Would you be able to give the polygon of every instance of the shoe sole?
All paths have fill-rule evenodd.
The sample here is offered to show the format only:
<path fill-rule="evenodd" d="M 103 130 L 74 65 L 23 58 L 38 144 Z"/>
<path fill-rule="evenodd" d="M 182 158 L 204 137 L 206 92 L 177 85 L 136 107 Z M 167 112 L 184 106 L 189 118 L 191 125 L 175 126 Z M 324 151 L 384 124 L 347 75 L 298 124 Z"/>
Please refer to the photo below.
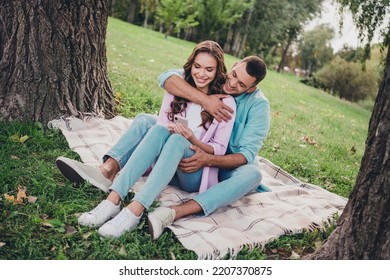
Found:
<path fill-rule="evenodd" d="M 100 183 L 89 176 L 83 171 L 76 166 L 78 165 L 73 164 L 71 160 L 63 157 L 59 157 L 56 161 L 56 164 L 58 168 L 64 176 L 66 178 L 70 181 L 74 183 L 79 184 L 83 183 L 86 181 L 93 185 L 94 186 L 105 192 L 108 192 L 109 185 L 107 186 L 100 184 Z M 90 179 L 85 179 L 85 177 L 89 178 Z"/>
<path fill-rule="evenodd" d="M 56 160 L 56 164 L 58 168 L 65 178 L 72 182 L 72 183 L 81 184 L 85 182 L 84 178 L 83 178 L 71 167 L 66 163 L 65 163 L 63 159 L 60 158 Z"/>

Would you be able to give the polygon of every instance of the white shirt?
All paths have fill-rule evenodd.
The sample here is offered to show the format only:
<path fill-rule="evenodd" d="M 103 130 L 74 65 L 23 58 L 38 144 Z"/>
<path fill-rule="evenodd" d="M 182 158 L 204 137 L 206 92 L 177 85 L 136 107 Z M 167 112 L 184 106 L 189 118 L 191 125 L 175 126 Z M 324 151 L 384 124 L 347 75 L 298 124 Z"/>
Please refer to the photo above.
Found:
<path fill-rule="evenodd" d="M 202 129 L 202 126 L 199 125 L 202 123 L 201 115 L 200 114 L 202 110 L 202 107 L 198 104 L 192 103 L 189 107 L 186 112 L 186 117 L 188 120 L 188 127 L 193 131 L 195 136 L 196 136 L 199 140 Z"/>

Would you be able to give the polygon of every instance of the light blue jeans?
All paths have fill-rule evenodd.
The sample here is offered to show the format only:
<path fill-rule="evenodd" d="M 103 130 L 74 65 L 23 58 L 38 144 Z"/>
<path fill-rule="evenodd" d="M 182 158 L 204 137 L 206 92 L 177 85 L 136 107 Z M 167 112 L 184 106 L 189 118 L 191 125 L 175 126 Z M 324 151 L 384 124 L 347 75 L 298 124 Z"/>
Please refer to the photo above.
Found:
<path fill-rule="evenodd" d="M 116 191 L 123 200 L 131 188 L 137 181 L 147 170 L 154 163 L 153 168 L 146 181 L 142 189 L 134 196 L 134 200 L 138 201 L 147 209 L 168 184 L 176 185 L 181 189 L 188 192 L 195 192 L 199 190 L 203 168 L 191 173 L 183 173 L 177 169 L 179 164 L 182 159 L 193 155 L 194 151 L 189 148 L 191 144 L 189 141 L 179 134 L 171 134 L 166 127 L 157 124 L 151 127 L 137 147 L 132 153 L 119 175 L 114 181 L 110 189 Z"/>
<path fill-rule="evenodd" d="M 168 183 L 188 192 L 197 192 L 201 181 L 202 169 L 192 173 L 184 173 L 176 169 L 180 161 L 183 157 L 189 157 L 195 153 L 189 148 L 189 142 L 180 135 L 170 135 L 167 129 L 156 125 L 157 119 L 155 115 L 141 114 L 135 117 L 130 127 L 118 141 L 106 154 L 103 158 L 105 162 L 110 156 L 117 161 L 121 169 L 120 175 L 116 178 L 111 188 L 117 192 L 123 199 L 135 183 L 144 173 L 152 163 L 156 162 L 152 171 L 149 175 L 147 181 L 141 191 L 137 193 L 134 199 L 141 203 L 145 208 L 149 208 L 152 203 Z M 261 174 L 257 165 L 247 164 L 232 170 L 226 170 L 220 169 L 219 174 L 220 182 L 205 192 L 192 198 L 202 207 L 204 215 L 208 215 L 220 207 L 228 205 L 256 188 L 261 183 Z"/>

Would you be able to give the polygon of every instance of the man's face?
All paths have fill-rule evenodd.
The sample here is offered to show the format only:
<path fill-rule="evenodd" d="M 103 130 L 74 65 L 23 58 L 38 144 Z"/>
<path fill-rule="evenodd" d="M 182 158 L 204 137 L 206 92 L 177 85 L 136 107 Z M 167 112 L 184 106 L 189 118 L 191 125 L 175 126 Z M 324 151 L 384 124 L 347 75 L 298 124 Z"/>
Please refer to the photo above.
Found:
<path fill-rule="evenodd" d="M 256 79 L 248 74 L 246 71 L 246 63 L 238 62 L 233 67 L 231 71 L 227 73 L 227 76 L 226 81 L 223 87 L 224 92 L 227 94 L 233 95 L 237 95 L 243 93 L 247 91 L 253 91 L 255 87 L 255 86 L 252 85 L 254 84 Z"/>

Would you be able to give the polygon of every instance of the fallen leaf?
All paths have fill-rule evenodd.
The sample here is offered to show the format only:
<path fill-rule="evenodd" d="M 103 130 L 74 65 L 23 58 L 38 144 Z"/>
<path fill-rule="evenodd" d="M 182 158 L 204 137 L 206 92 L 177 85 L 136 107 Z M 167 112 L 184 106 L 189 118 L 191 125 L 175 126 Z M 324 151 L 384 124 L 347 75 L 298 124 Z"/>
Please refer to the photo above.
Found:
<path fill-rule="evenodd" d="M 25 136 L 20 137 L 19 142 L 23 144 L 24 143 L 29 139 L 29 136 L 25 135 Z"/>
<path fill-rule="evenodd" d="M 52 228 L 56 228 L 56 230 L 61 232 L 64 231 L 65 231 L 63 227 L 64 225 L 60 220 L 56 219 L 47 219 L 42 222 L 42 224 L 43 226 Z"/>
<path fill-rule="evenodd" d="M 314 242 L 315 249 L 317 249 L 321 247 L 322 245 L 322 241 L 318 239 Z"/>
<path fill-rule="evenodd" d="M 274 113 L 275 118 L 276 117 L 279 117 L 280 113 L 280 111 L 279 113 L 278 111 Z"/>
<path fill-rule="evenodd" d="M 50 223 L 46 222 L 42 222 L 42 225 L 46 227 L 51 227 L 49 228 L 55 227 Z"/>
<path fill-rule="evenodd" d="M 22 186 L 18 186 L 18 191 L 16 201 L 15 199 L 14 204 L 23 204 L 27 198 L 26 191 L 26 187 Z"/>
<path fill-rule="evenodd" d="M 15 134 L 9 137 L 11 141 L 12 140 L 14 142 L 19 142 L 20 136 L 19 134 Z"/>
<path fill-rule="evenodd" d="M 24 143 L 29 139 L 29 136 L 27 135 L 22 136 L 18 133 L 16 134 L 15 134 L 11 136 L 10 135 L 10 139 L 14 142 L 18 142 L 23 144 Z"/>
<path fill-rule="evenodd" d="M 37 197 L 35 196 L 28 196 L 27 199 L 29 203 L 35 203 L 37 199 Z"/>
<path fill-rule="evenodd" d="M 17 156 L 13 155 L 11 155 L 11 159 L 15 160 L 19 160 L 19 158 Z"/>
<path fill-rule="evenodd" d="M 302 140 L 307 143 L 314 146 L 318 144 L 316 142 L 315 140 L 310 138 L 306 136 L 302 137 Z"/>
<path fill-rule="evenodd" d="M 297 253 L 294 251 L 292 251 L 290 258 L 292 260 L 296 260 L 300 259 L 301 256 Z"/>
<path fill-rule="evenodd" d="M 287 121 L 291 122 L 292 121 L 296 118 L 296 114 L 294 114 L 288 118 Z"/>
<path fill-rule="evenodd" d="M 88 239 L 89 237 L 92 233 L 93 232 L 89 232 L 83 235 L 83 239 Z"/>
<path fill-rule="evenodd" d="M 70 236 L 68 235 L 72 235 L 78 231 L 72 226 L 67 224 L 65 226 L 65 235 Z"/>
<path fill-rule="evenodd" d="M 124 256 L 128 255 L 127 254 L 126 250 L 125 250 L 124 246 L 122 246 L 119 251 L 119 255 Z"/>
<path fill-rule="evenodd" d="M 41 214 L 40 217 L 42 220 L 45 220 L 49 218 L 50 217 L 46 214 Z"/>
<path fill-rule="evenodd" d="M 170 252 L 171 258 L 172 260 L 176 260 L 176 258 L 175 254 L 171 251 Z"/>
<path fill-rule="evenodd" d="M 6 193 L 5 195 L 4 193 L 4 197 L 6 201 L 6 202 L 11 203 L 13 203 L 15 201 L 15 197 L 13 195 L 9 195 Z"/>
<path fill-rule="evenodd" d="M 0 242 L 0 248 L 6 245 L 6 243 L 2 242 Z"/>

